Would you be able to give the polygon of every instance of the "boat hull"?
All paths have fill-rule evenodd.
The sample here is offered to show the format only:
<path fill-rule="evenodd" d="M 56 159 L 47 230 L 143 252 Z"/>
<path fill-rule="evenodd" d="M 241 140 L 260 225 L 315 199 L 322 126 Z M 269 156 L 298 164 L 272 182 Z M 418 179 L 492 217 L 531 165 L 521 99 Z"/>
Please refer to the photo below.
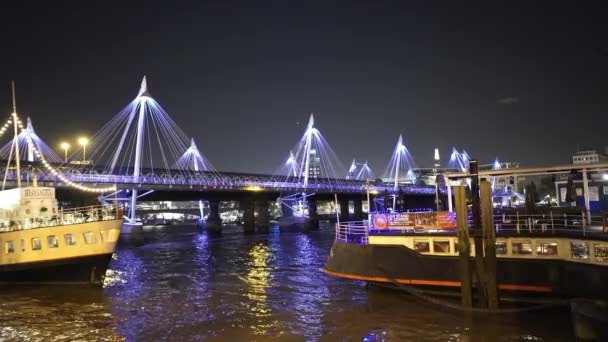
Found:
<path fill-rule="evenodd" d="M 120 219 L 88 222 L 20 230 L 0 233 L 0 244 L 4 250 L 0 251 L 0 284 L 101 284 L 103 280 L 117 243 L 122 223 Z M 9 244 L 12 248 L 8 250 Z"/>
<path fill-rule="evenodd" d="M 46 261 L 18 264 L 0 266 L 0 284 L 88 284 L 101 284 L 112 257 L 111 253 L 107 254 L 93 255 L 86 256 Z"/>
<path fill-rule="evenodd" d="M 385 284 L 401 284 L 459 293 L 460 283 L 458 256 L 445 256 L 423 255 L 404 246 L 396 245 L 368 245 L 335 241 L 333 245 L 324 272 L 335 276 Z M 608 298 L 608 294 L 603 284 L 608 283 L 608 269 L 597 265 L 568 262 L 561 260 L 544 260 L 499 258 L 497 262 L 497 281 L 500 292 L 525 296 L 533 295 L 547 297 L 571 298 L 575 297 Z M 471 257 L 471 266 L 475 262 Z"/>

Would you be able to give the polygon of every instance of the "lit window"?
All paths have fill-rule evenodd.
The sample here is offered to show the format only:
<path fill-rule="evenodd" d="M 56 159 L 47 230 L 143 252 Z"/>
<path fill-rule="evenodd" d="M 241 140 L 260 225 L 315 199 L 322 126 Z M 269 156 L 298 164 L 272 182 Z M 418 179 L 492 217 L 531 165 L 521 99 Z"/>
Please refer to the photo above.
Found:
<path fill-rule="evenodd" d="M 95 232 L 86 232 L 83 234 L 85 241 L 85 243 L 88 244 L 95 244 L 96 242 L 96 237 L 94 233 Z"/>
<path fill-rule="evenodd" d="M 435 253 L 450 253 L 450 245 L 449 241 L 434 241 L 433 244 L 433 248 Z"/>
<path fill-rule="evenodd" d="M 414 240 L 414 249 L 419 252 L 422 253 L 426 253 L 430 252 L 430 245 L 428 241 L 429 240 Z"/>
<path fill-rule="evenodd" d="M 520 241 L 512 242 L 512 254 L 517 255 L 527 255 L 532 254 L 533 248 L 532 250 L 532 245 L 531 241 L 527 240 L 525 241 Z"/>
<path fill-rule="evenodd" d="M 574 241 L 570 241 L 570 246 L 572 259 L 585 260 L 589 259 L 589 244 L 585 242 Z"/>
<path fill-rule="evenodd" d="M 557 242 L 537 242 L 536 249 L 538 255 L 557 255 L 558 253 L 558 249 Z"/>
<path fill-rule="evenodd" d="M 14 253 L 14 245 L 13 241 L 7 241 L 5 245 L 5 253 Z"/>
<path fill-rule="evenodd" d="M 41 240 L 38 238 L 32 238 L 32 250 L 40 250 L 41 248 Z"/>
<path fill-rule="evenodd" d="M 504 241 L 497 241 L 495 244 L 496 254 L 499 255 L 503 255 L 507 254 L 507 243 Z"/>
<path fill-rule="evenodd" d="M 65 234 L 65 242 L 67 246 L 71 246 L 76 245 L 76 241 L 73 235 L 71 234 Z"/>
<path fill-rule="evenodd" d="M 50 235 L 52 236 L 48 236 L 47 239 L 48 247 L 51 248 L 55 248 L 59 247 L 58 242 L 58 240 L 56 236 L 54 235 Z"/>
<path fill-rule="evenodd" d="M 595 260 L 601 262 L 608 262 L 608 243 L 597 243 L 599 244 L 594 244 L 594 252 Z"/>

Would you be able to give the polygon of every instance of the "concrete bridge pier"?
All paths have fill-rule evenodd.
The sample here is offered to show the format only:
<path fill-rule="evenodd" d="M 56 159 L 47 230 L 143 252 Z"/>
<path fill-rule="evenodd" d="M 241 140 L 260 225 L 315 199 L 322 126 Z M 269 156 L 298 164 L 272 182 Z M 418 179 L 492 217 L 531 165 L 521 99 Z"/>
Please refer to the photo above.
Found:
<path fill-rule="evenodd" d="M 356 221 L 360 221 L 364 219 L 363 210 L 363 203 L 362 198 L 358 197 L 357 197 L 353 199 L 354 209 L 354 220 Z"/>
<path fill-rule="evenodd" d="M 255 225 L 260 232 L 269 232 L 270 223 L 269 200 L 263 197 L 255 199 L 255 208 L 257 215 L 255 218 Z"/>
<path fill-rule="evenodd" d="M 222 227 L 222 223 L 219 210 L 220 201 L 216 199 L 208 200 L 209 208 L 209 214 L 207 219 L 204 224 L 204 226 L 209 233 L 221 233 Z"/>
<path fill-rule="evenodd" d="M 349 219 L 349 199 L 346 197 L 341 196 L 343 197 L 338 197 L 338 200 L 340 208 L 340 213 L 339 218 L 340 216 L 340 221 L 348 221 Z"/>
<path fill-rule="evenodd" d="M 255 199 L 251 195 L 247 195 L 242 197 L 240 201 L 240 208 L 243 212 L 243 227 L 245 233 L 251 233 L 255 232 Z"/>
<path fill-rule="evenodd" d="M 302 230 L 304 222 L 304 217 L 297 217 L 293 215 L 293 209 L 285 203 L 281 202 L 280 204 L 281 208 L 281 215 L 278 220 L 279 225 L 279 229 L 281 232 L 300 231 Z"/>
<path fill-rule="evenodd" d="M 308 218 L 305 219 L 304 224 L 304 231 L 319 230 L 319 219 L 317 209 L 318 204 L 317 199 L 313 197 L 309 197 L 307 200 L 308 212 Z"/>

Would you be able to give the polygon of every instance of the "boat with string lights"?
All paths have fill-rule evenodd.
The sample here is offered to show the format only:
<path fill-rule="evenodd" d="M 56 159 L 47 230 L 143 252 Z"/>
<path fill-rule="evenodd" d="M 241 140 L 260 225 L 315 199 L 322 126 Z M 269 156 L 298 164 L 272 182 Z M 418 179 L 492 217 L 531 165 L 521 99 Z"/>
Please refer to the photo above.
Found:
<path fill-rule="evenodd" d="M 101 284 L 115 249 L 119 236 L 122 223 L 122 210 L 114 205 L 91 206 L 71 209 L 59 208 L 54 187 L 39 187 L 35 178 L 30 186 L 22 186 L 20 164 L 20 150 L 18 129 L 25 131 L 17 114 L 14 103 L 14 86 L 13 88 L 13 114 L 1 130 L 0 134 L 10 130 L 11 122 L 14 129 L 14 135 L 10 157 L 0 193 L 0 284 Z M 44 164 L 49 165 L 43 158 L 38 146 L 28 137 L 26 146 L 29 151 L 39 157 Z M 13 173 L 16 180 L 14 188 L 6 189 L 9 170 Z M 96 191 L 81 185 L 73 184 L 82 190 Z"/>

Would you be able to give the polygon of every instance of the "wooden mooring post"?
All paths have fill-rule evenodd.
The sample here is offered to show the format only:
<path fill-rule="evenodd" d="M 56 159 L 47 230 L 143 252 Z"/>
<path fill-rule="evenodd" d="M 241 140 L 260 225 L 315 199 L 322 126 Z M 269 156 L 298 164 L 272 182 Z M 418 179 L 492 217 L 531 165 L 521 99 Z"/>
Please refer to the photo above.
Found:
<path fill-rule="evenodd" d="M 474 278 L 477 290 L 477 300 L 478 306 L 484 308 L 488 307 L 487 291 L 486 284 L 486 277 L 484 257 L 484 236 L 482 226 L 480 191 L 480 184 L 478 172 L 478 165 L 476 160 L 472 160 L 469 162 L 469 166 L 471 181 L 471 194 L 472 216 L 472 221 L 471 232 L 473 236 L 475 248 L 475 267 Z"/>
<path fill-rule="evenodd" d="M 472 291 L 472 278 L 470 258 L 470 243 L 467 220 L 467 207 L 466 190 L 464 186 L 455 186 L 454 189 L 456 209 L 458 243 L 459 263 L 459 267 L 461 286 L 461 296 L 463 308 L 472 308 L 473 304 Z"/>
<path fill-rule="evenodd" d="M 459 270 L 461 283 L 462 306 L 466 308 L 473 308 L 473 284 L 475 285 L 477 298 L 475 307 L 494 309 L 498 309 L 498 296 L 496 272 L 496 236 L 493 215 L 492 195 L 491 182 L 479 182 L 476 163 L 473 159 L 470 164 L 472 217 L 471 234 L 473 238 L 475 257 L 473 263 L 471 259 L 471 244 L 467 219 L 468 214 L 466 188 L 462 186 L 454 187 L 456 209 L 458 236 Z"/>
<path fill-rule="evenodd" d="M 487 297 L 488 309 L 498 309 L 498 299 L 496 265 L 497 265 L 496 256 L 496 235 L 494 226 L 493 211 L 491 182 L 480 182 L 481 203 L 484 253 L 484 271 L 485 289 Z"/>

